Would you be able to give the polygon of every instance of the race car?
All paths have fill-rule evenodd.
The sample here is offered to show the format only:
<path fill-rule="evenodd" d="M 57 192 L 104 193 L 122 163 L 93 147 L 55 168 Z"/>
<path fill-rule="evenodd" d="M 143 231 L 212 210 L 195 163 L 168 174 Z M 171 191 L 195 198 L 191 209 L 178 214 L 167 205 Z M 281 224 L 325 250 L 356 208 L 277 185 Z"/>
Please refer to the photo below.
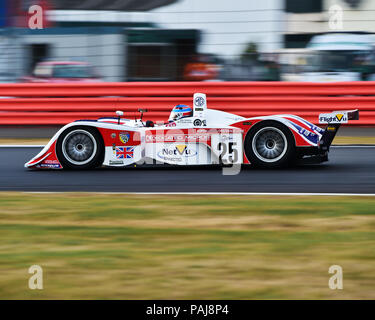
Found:
<path fill-rule="evenodd" d="M 143 121 L 143 114 L 148 110 L 140 109 L 140 117 L 136 119 L 124 119 L 122 111 L 116 111 L 116 117 L 93 120 L 78 120 L 68 124 L 59 130 L 39 154 L 25 164 L 27 168 L 48 169 L 91 169 L 103 166 L 120 167 L 149 164 L 156 165 L 241 165 L 250 164 L 258 167 L 269 168 L 282 167 L 299 163 L 318 163 L 327 161 L 330 146 L 341 124 L 359 118 L 359 110 L 339 111 L 319 115 L 319 123 L 327 124 L 325 130 L 298 116 L 286 114 L 248 118 L 225 112 L 207 108 L 207 96 L 202 93 L 195 93 L 193 99 L 193 107 L 185 105 L 177 105 L 172 109 L 168 122 Z"/>

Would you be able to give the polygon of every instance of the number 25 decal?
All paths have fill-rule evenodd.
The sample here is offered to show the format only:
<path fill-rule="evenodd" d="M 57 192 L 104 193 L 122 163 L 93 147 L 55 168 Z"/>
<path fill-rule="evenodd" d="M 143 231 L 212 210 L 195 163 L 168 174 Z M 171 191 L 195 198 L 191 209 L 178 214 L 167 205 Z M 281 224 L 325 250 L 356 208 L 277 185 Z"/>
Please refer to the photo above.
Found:
<path fill-rule="evenodd" d="M 220 163 L 236 163 L 238 160 L 238 150 L 235 148 L 237 144 L 236 142 L 228 142 L 228 144 L 224 143 L 225 142 L 220 142 L 218 145 L 217 150 L 220 151 L 219 160 Z"/>

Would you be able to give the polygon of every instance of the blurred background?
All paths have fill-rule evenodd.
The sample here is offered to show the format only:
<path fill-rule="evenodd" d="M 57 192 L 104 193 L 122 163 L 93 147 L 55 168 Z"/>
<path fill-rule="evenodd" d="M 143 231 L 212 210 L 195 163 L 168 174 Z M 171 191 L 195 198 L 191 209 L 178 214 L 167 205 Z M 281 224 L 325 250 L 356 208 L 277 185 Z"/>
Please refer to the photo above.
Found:
<path fill-rule="evenodd" d="M 223 0 L 40 0 L 0 0 L 0 82 L 54 82 L 77 81 L 295 81 L 351 81 L 375 79 L 375 54 L 374 47 L 375 17 L 375 1 L 367 0 L 268 0 L 258 1 L 238 0 L 234 2 Z M 43 29 L 33 29 L 29 27 L 30 16 L 29 7 L 38 4 L 43 10 Z"/>

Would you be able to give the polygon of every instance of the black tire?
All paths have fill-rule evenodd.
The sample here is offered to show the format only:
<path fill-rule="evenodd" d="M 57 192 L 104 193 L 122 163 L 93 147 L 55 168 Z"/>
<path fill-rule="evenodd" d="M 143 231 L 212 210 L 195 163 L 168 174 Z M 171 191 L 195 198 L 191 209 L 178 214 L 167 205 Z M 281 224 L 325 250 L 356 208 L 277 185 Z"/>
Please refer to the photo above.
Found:
<path fill-rule="evenodd" d="M 104 158 L 104 143 L 102 137 L 96 128 L 85 126 L 75 126 L 69 128 L 63 132 L 57 140 L 56 149 L 57 157 L 64 169 L 92 169 L 102 165 Z"/>
<path fill-rule="evenodd" d="M 260 122 L 250 129 L 245 139 L 245 143 L 244 147 L 246 156 L 252 165 L 263 168 L 277 168 L 289 166 L 295 164 L 296 150 L 294 136 L 288 127 L 276 121 L 270 120 L 266 120 L 261 122 Z"/>

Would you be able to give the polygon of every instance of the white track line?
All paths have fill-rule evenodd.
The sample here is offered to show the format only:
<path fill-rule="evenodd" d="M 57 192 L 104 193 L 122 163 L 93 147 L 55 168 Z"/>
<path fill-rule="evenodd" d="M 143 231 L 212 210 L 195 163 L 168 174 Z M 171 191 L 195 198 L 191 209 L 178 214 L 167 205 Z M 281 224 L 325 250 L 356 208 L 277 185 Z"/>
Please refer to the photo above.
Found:
<path fill-rule="evenodd" d="M 361 193 L 284 193 L 250 192 L 97 192 L 83 191 L 77 193 L 79 193 L 111 195 L 224 195 L 247 196 L 347 196 L 370 197 L 375 197 L 374 193 L 369 194 Z M 76 193 L 78 192 L 72 191 L 56 191 L 58 192 L 50 191 L 25 191 L 21 193 L 32 194 L 55 194 Z"/>

